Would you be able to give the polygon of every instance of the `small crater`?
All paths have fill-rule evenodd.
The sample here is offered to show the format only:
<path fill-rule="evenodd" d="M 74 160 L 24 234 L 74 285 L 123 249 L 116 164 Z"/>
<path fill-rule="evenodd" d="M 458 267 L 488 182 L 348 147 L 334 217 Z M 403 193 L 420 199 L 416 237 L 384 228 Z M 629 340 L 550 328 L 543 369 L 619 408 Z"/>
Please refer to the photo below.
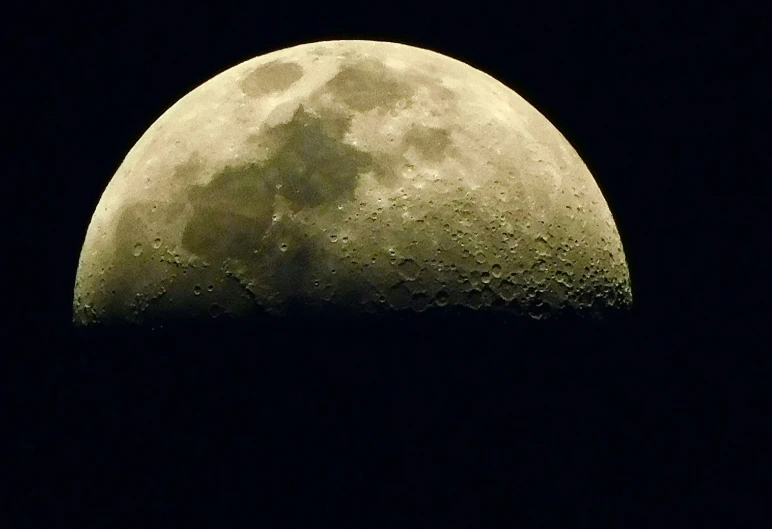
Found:
<path fill-rule="evenodd" d="M 407 308 L 410 304 L 412 299 L 412 295 L 409 288 L 403 283 L 398 283 L 390 288 L 388 292 L 388 300 L 393 308 L 398 309 L 402 309 Z"/>
<path fill-rule="evenodd" d="M 435 303 L 439 306 L 446 306 L 449 300 L 449 295 L 447 291 L 443 290 L 441 290 L 436 294 L 435 299 Z"/>
<path fill-rule="evenodd" d="M 477 289 L 473 289 L 467 293 L 466 300 L 466 304 L 471 308 L 476 310 L 480 308 L 483 302 L 482 295 L 481 291 Z"/>
<path fill-rule="evenodd" d="M 411 308 L 417 312 L 421 312 L 425 310 L 428 306 L 430 302 L 430 298 L 429 295 L 423 292 L 418 292 L 412 295 Z"/>
<path fill-rule="evenodd" d="M 403 259 L 397 266 L 398 272 L 405 280 L 411 281 L 415 280 L 418 276 L 421 270 L 420 266 L 412 259 Z"/>
<path fill-rule="evenodd" d="M 503 280 L 498 289 L 498 293 L 501 298 L 508 302 L 513 300 L 515 297 L 517 292 L 516 288 L 514 284 L 508 280 Z"/>

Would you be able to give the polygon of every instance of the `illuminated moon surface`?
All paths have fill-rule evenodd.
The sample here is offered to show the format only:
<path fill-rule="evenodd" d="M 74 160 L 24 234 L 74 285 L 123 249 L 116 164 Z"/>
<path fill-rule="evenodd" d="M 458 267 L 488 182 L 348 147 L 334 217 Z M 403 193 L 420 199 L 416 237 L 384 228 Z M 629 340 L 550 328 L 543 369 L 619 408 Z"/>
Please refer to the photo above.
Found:
<path fill-rule="evenodd" d="M 462 62 L 428 50 L 395 43 L 351 40 L 304 44 L 254 58 L 222 72 L 181 98 L 158 119 L 130 150 L 103 193 L 89 225 L 80 257 L 74 291 L 74 321 L 79 324 L 110 322 L 157 322 L 172 318 L 249 317 L 256 314 L 286 314 L 289 309 L 342 311 L 356 314 L 434 310 L 440 307 L 501 310 L 539 317 L 573 310 L 595 312 L 627 306 L 632 302 L 628 268 L 613 217 L 590 171 L 560 132 L 528 102 L 494 78 Z"/>

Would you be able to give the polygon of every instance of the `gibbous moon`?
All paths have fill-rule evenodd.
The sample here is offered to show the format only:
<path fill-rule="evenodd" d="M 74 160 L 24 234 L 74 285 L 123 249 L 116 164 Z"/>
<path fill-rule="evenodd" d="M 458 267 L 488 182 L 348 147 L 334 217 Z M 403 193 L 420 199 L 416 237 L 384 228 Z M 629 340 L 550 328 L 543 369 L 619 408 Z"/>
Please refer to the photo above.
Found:
<path fill-rule="evenodd" d="M 517 93 L 490 76 L 466 64 L 432 51 L 389 42 L 346 40 L 304 44 L 254 58 L 222 72 L 184 96 L 155 121 L 131 149 L 106 188 L 90 222 L 80 256 L 74 291 L 74 319 L 77 324 L 163 321 L 169 318 L 249 317 L 258 313 L 283 314 L 290 310 L 341 310 L 355 314 L 434 310 L 438 307 L 505 310 L 537 317 L 569 311 L 592 311 L 629 306 L 632 300 L 628 270 L 620 238 L 608 206 L 587 166 L 557 129 Z"/>

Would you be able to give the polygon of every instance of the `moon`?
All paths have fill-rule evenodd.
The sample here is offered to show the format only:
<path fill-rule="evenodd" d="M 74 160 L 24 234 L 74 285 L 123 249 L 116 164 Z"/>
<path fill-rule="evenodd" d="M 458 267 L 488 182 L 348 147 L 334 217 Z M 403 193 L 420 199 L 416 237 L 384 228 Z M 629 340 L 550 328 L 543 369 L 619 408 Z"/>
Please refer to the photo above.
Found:
<path fill-rule="evenodd" d="M 304 44 L 268 53 L 229 68 L 185 95 L 157 119 L 130 150 L 105 189 L 88 227 L 77 268 L 73 305 L 75 323 L 152 322 L 175 318 L 250 317 L 257 313 L 286 314 L 293 309 L 343 310 L 355 314 L 434 310 L 451 307 L 503 310 L 540 318 L 566 310 L 581 311 L 626 308 L 633 302 L 627 263 L 612 214 L 591 173 L 567 140 L 542 114 L 509 87 L 473 67 L 437 52 L 398 43 L 342 39 Z"/>

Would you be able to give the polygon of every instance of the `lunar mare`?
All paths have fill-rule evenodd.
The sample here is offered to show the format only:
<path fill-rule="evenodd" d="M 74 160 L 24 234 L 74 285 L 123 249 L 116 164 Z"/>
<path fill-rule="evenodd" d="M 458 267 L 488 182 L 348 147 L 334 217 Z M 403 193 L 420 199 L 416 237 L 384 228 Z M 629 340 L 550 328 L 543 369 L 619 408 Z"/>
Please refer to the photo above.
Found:
<path fill-rule="evenodd" d="M 167 318 L 220 316 L 247 317 L 257 311 L 280 314 L 290 307 L 345 309 L 359 314 L 444 307 L 494 308 L 538 316 L 566 309 L 598 310 L 628 306 L 632 300 L 627 264 L 612 214 L 589 170 L 559 131 L 522 97 L 492 77 L 448 56 L 402 44 L 351 40 L 305 44 L 263 55 L 226 70 L 184 96 L 155 121 L 128 153 L 102 195 L 88 228 L 77 270 L 74 293 L 75 323 L 162 321 Z"/>

